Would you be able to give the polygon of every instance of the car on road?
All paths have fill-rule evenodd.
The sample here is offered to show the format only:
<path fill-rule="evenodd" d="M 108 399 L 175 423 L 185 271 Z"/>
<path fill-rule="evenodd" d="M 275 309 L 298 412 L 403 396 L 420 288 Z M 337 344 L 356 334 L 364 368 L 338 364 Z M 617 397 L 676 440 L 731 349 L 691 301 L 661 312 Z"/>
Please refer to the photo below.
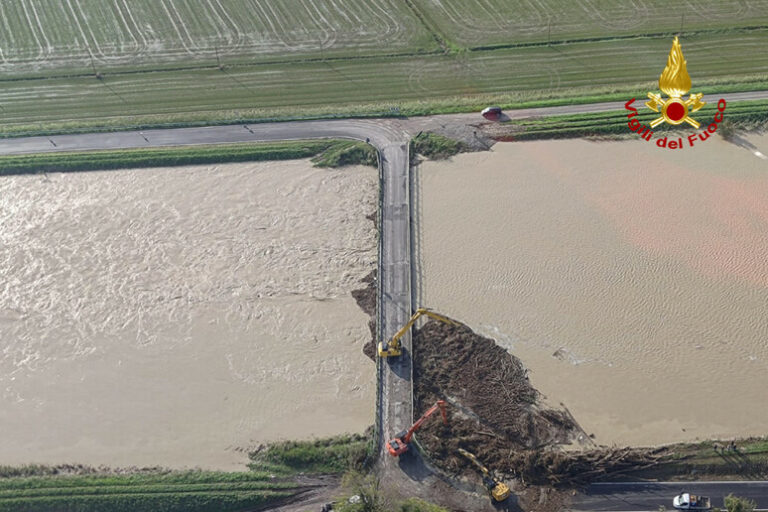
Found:
<path fill-rule="evenodd" d="M 673 499 L 673 507 L 677 510 L 687 510 L 696 511 L 711 510 L 711 502 L 709 497 L 705 496 L 700 496 L 688 493 L 681 493 Z"/>
<path fill-rule="evenodd" d="M 482 110 L 481 114 L 487 119 L 492 120 L 497 120 L 501 117 L 502 113 L 502 109 L 498 106 L 489 106 Z"/>

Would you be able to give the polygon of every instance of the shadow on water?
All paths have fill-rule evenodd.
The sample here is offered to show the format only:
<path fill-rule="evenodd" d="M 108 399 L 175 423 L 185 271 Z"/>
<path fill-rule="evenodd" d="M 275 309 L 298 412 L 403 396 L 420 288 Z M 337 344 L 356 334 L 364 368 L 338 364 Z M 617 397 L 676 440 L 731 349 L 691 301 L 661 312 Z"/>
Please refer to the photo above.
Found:
<path fill-rule="evenodd" d="M 734 134 L 723 138 L 727 141 L 733 144 L 749 151 L 756 156 L 764 160 L 768 160 L 768 156 L 764 154 L 752 143 L 743 136 L 739 134 Z"/>

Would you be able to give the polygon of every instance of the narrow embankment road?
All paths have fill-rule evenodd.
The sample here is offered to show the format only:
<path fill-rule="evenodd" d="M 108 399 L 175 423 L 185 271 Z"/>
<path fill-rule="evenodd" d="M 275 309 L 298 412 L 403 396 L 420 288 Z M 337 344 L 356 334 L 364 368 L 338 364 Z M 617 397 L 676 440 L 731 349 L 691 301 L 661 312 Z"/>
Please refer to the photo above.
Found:
<path fill-rule="evenodd" d="M 393 143 L 409 139 L 405 132 L 413 134 L 420 130 L 452 124 L 477 124 L 485 121 L 476 113 L 419 117 L 408 119 L 328 120 L 218 126 L 195 128 L 181 128 L 70 135 L 57 135 L 49 137 L 29 137 L 0 139 L 0 155 L 81 150 L 118 149 L 163 146 L 285 140 L 322 137 L 349 137 L 363 140 L 368 136 L 374 141 Z M 511 119 L 611 111 L 624 109 L 624 102 L 604 102 L 598 103 L 522 109 L 504 111 L 505 115 Z M 768 90 L 705 96 L 705 100 L 711 102 L 723 97 L 728 102 L 768 99 Z"/>
<path fill-rule="evenodd" d="M 575 496 L 568 510 L 574 511 L 607 512 L 656 512 L 663 506 L 672 511 L 672 498 L 683 491 L 699 495 L 710 496 L 713 507 L 724 509 L 723 498 L 729 494 L 754 500 L 758 509 L 768 510 L 768 481 L 742 481 L 740 482 L 668 482 L 606 483 L 590 485 L 583 493 Z"/>
<path fill-rule="evenodd" d="M 231 125 L 191 128 L 181 128 L 69 135 L 60 135 L 48 137 L 31 137 L 7 139 L 0 139 L 0 154 L 11 154 L 118 149 L 248 142 L 262 142 L 319 138 L 349 138 L 361 140 L 369 138 L 372 144 L 382 150 L 390 145 L 407 141 L 408 137 L 403 131 L 384 123 L 355 119 L 347 120 L 292 122 L 246 125 Z"/>

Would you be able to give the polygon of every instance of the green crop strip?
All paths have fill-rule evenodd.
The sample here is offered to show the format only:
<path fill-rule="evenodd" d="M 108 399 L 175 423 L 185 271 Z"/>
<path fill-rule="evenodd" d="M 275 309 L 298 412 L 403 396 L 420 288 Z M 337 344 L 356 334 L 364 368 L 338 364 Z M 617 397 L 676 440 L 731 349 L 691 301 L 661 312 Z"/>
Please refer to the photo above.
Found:
<path fill-rule="evenodd" d="M 275 443 L 261 448 L 251 453 L 251 469 L 258 471 L 277 470 L 284 473 L 304 472 L 315 473 L 342 473 L 348 470 L 361 467 L 366 457 L 370 439 L 368 435 L 344 435 L 335 437 L 308 441 L 288 441 Z"/>
<path fill-rule="evenodd" d="M 66 152 L 0 156 L 0 175 L 105 170 L 135 168 L 180 166 L 218 163 L 297 159 L 315 157 L 316 165 L 330 167 L 358 164 L 377 166 L 376 151 L 368 144 L 333 140 L 312 141 L 291 141 L 275 143 L 252 143 L 194 146 L 78 152 Z"/>
<path fill-rule="evenodd" d="M 290 497 L 297 486 L 289 482 L 276 481 L 261 473 L 226 473 L 189 471 L 185 472 L 156 473 L 124 475 L 48 476 L 0 479 L 0 512 L 48 512 L 54 510 L 65 510 L 69 512 L 92 512 L 108 510 L 112 512 L 240 512 Z"/>
<path fill-rule="evenodd" d="M 554 138 L 568 138 L 598 135 L 637 136 L 627 127 L 627 110 L 527 119 L 505 123 L 509 135 L 516 140 L 524 140 Z M 732 102 L 726 106 L 725 119 L 743 129 L 758 129 L 768 125 L 768 101 Z M 702 124 L 702 129 L 712 122 L 713 117 L 717 110 L 717 103 L 713 101 L 692 116 Z M 671 135 L 680 132 L 689 132 L 692 128 L 687 125 L 673 126 L 661 125 L 654 130 L 656 136 Z M 646 125 L 659 115 L 646 109 L 641 101 L 632 105 L 639 109 L 637 119 Z"/>

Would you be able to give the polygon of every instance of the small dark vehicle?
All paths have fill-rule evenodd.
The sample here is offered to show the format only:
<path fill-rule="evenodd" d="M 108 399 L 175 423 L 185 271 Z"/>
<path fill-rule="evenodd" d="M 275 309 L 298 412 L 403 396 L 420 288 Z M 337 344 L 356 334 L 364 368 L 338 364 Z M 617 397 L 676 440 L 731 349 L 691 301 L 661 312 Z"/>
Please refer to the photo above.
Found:
<path fill-rule="evenodd" d="M 497 120 L 502 116 L 502 111 L 501 107 L 497 106 L 490 106 L 486 108 L 480 113 L 487 119 L 492 120 Z"/>

